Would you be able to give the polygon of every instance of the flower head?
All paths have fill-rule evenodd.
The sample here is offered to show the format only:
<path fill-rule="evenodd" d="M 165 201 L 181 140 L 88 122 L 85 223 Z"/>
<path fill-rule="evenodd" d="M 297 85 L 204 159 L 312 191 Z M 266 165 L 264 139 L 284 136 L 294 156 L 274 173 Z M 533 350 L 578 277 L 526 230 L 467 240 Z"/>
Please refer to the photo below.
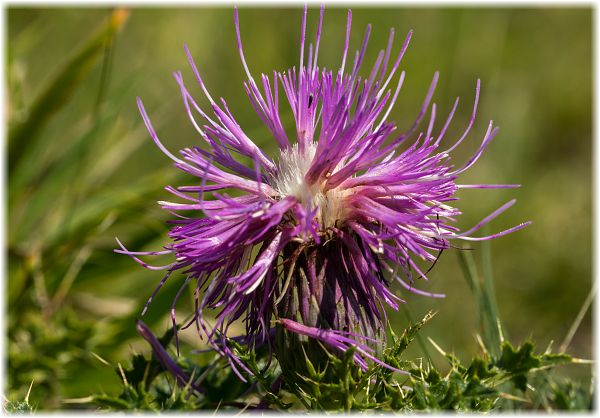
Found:
<path fill-rule="evenodd" d="M 389 41 L 365 76 L 361 73 L 371 27 L 367 27 L 362 43 L 351 64 L 348 54 L 352 15 L 349 10 L 341 64 L 335 71 L 317 66 L 323 17 L 322 7 L 314 43 L 305 48 L 307 8 L 303 11 L 299 67 L 254 79 L 244 58 L 237 9 L 234 14 L 238 50 L 248 79 L 243 85 L 252 104 L 279 148 L 275 156 L 258 147 L 237 123 L 224 100 L 213 100 L 186 46 L 186 52 L 197 81 L 210 104 L 210 111 L 200 107 L 185 86 L 181 72 L 174 73 L 187 114 L 205 145 L 182 149 L 177 157 L 162 145 L 139 98 L 137 104 L 152 138 L 176 167 L 198 178 L 194 185 L 168 189 L 180 202 L 159 202 L 165 210 L 176 213 L 164 253 L 172 253 L 176 260 L 166 266 L 152 267 L 136 257 L 158 253 L 137 253 L 120 249 L 147 267 L 167 271 L 157 290 L 177 269 L 187 276 L 182 288 L 194 283 L 196 312 L 190 323 L 219 352 L 229 358 L 236 371 L 245 367 L 226 345 L 230 324 L 240 319 L 245 325 L 244 343 L 274 345 L 273 325 L 281 339 L 290 334 L 301 341 L 317 341 L 341 352 L 354 342 L 356 363 L 365 369 L 367 359 L 375 360 L 376 340 L 381 339 L 386 305 L 396 309 L 403 300 L 389 286 L 396 281 L 407 291 L 437 297 L 444 296 L 414 288 L 415 274 L 427 281 L 426 273 L 414 260 L 419 259 L 432 263 L 455 240 L 488 240 L 525 227 L 527 222 L 490 236 L 475 237 L 471 235 L 516 202 L 508 202 L 472 228 L 461 232 L 453 223 L 462 212 L 452 205 L 458 188 L 486 188 L 519 187 L 514 185 L 458 185 L 458 176 L 474 164 L 499 130 L 490 122 L 479 148 L 464 166 L 454 167 L 450 161 L 451 152 L 463 142 L 473 126 L 480 89 L 478 80 L 472 116 L 462 136 L 446 147 L 444 137 L 458 105 L 458 98 L 441 126 L 435 126 L 436 104 L 429 106 L 439 77 L 435 75 L 414 123 L 406 132 L 398 133 L 395 122 L 387 120 L 406 76 L 399 68 L 412 33 L 408 33 L 399 51 L 393 55 L 394 30 L 390 30 Z M 284 129 L 280 114 L 290 110 L 294 118 L 294 132 Z M 215 312 L 214 324 L 206 319 L 207 310 Z M 429 120 L 424 129 L 418 130 L 429 109 Z M 243 159 L 252 161 L 250 167 L 241 163 Z M 280 103 L 282 88 L 286 103 Z"/>

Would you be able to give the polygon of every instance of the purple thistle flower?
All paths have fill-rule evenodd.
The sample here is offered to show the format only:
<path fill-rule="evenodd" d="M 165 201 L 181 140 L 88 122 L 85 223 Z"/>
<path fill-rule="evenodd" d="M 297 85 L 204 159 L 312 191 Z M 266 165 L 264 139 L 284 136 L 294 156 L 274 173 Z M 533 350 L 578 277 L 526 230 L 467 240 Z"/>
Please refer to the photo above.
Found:
<path fill-rule="evenodd" d="M 184 148 L 177 157 L 165 148 L 153 128 L 139 97 L 138 105 L 144 121 L 155 143 L 180 169 L 200 179 L 195 185 L 166 189 L 184 203 L 159 202 L 164 210 L 178 214 L 169 235 L 171 241 L 162 252 L 131 252 L 122 245 L 118 252 L 127 254 L 147 268 L 167 271 L 148 303 L 175 270 L 187 275 L 181 291 L 192 282 L 195 288 L 195 315 L 184 327 L 194 326 L 213 348 L 226 357 L 240 377 L 239 369 L 248 371 L 227 345 L 230 325 L 241 319 L 246 328 L 241 340 L 253 347 L 263 343 L 276 348 L 280 362 L 289 343 L 275 343 L 274 324 L 280 338 L 315 341 L 339 352 L 355 345 L 355 362 L 365 370 L 367 358 L 380 364 L 375 351 L 381 347 L 375 341 L 385 338 L 385 305 L 397 309 L 402 300 L 389 287 L 395 280 L 409 292 L 436 297 L 444 296 L 414 288 L 413 271 L 426 281 L 426 274 L 414 259 L 432 263 L 455 240 L 489 240 L 524 228 L 529 222 L 489 236 L 475 237 L 471 235 L 515 203 L 512 199 L 469 230 L 461 232 L 453 223 L 461 211 L 450 205 L 458 188 L 511 188 L 519 185 L 458 185 L 457 177 L 473 165 L 499 130 L 490 122 L 479 148 L 464 166 L 456 167 L 450 163 L 450 153 L 464 141 L 473 126 L 481 88 L 478 80 L 471 118 L 462 136 L 447 149 L 441 145 L 458 104 L 458 98 L 440 129 L 435 128 L 436 104 L 429 106 L 439 77 L 435 74 L 417 118 L 407 132 L 397 133 L 395 123 L 387 119 L 397 98 L 406 74 L 398 69 L 413 32 L 409 32 L 396 57 L 391 56 L 395 30 L 391 30 L 386 48 L 381 50 L 367 77 L 359 75 L 370 35 L 370 24 L 351 65 L 348 55 L 352 13 L 348 12 L 342 62 L 337 71 L 318 67 L 319 45 L 324 11 L 322 6 L 315 41 L 305 50 L 307 7 L 303 14 L 299 67 L 253 79 L 243 53 L 237 9 L 234 14 L 238 50 L 248 79 L 243 85 L 255 110 L 272 135 L 279 148 L 278 155 L 268 155 L 253 142 L 236 121 L 223 99 L 215 101 L 208 91 L 186 45 L 185 50 L 197 81 L 210 104 L 211 112 L 201 108 L 185 86 L 181 72 L 174 72 L 187 114 L 208 149 L 198 147 Z M 295 121 L 295 132 L 286 132 L 280 119 L 280 94 L 281 87 Z M 147 265 L 137 255 L 174 254 L 174 262 L 158 267 Z M 426 128 L 415 136 L 429 108 L 431 113 Z M 239 162 L 239 157 L 247 157 L 254 163 L 249 167 Z M 175 326 L 175 307 L 179 294 L 173 303 L 171 317 Z M 206 311 L 215 313 L 214 324 L 207 319 Z M 236 190 L 234 197 L 226 191 Z"/>

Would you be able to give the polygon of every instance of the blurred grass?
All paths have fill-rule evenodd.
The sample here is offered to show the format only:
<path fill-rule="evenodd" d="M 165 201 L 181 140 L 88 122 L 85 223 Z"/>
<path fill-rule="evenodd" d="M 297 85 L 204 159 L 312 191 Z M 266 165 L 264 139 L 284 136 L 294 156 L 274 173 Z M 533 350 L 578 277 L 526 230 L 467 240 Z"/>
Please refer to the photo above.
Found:
<path fill-rule="evenodd" d="M 487 241 L 481 244 L 483 250 L 482 254 L 485 259 L 483 263 L 484 269 L 483 280 L 479 275 L 474 258 L 469 248 L 463 247 L 458 253 L 463 274 L 475 298 L 479 312 L 482 332 L 485 345 L 492 355 L 498 356 L 500 353 L 493 350 L 498 350 L 503 339 L 500 318 L 497 307 L 491 269 L 490 250 L 489 251 L 490 243 Z"/>
<path fill-rule="evenodd" d="M 134 8 L 123 28 L 123 10 L 10 7 L 8 11 L 7 75 L 8 165 L 8 346 L 21 356 L 9 364 L 9 397 L 22 399 L 35 378 L 30 398 L 44 408 L 60 407 L 62 398 L 85 396 L 100 389 L 108 391 L 116 381 L 112 371 L 93 358 L 92 351 L 116 363 L 127 358 L 136 342 L 133 320 L 160 279 L 160 273 L 145 271 L 126 257 L 112 254 L 116 235 L 132 249 L 158 249 L 164 243 L 167 216 L 152 202 L 166 198 L 165 185 L 195 181 L 177 173 L 149 139 L 135 107 L 135 96 L 141 96 L 163 143 L 172 151 L 200 142 L 188 121 L 171 72 L 180 68 L 192 91 L 200 98 L 182 48 L 187 42 L 211 93 L 226 98 L 233 113 L 261 148 L 273 152 L 275 146 L 245 96 L 242 85 L 244 74 L 236 51 L 232 8 Z M 534 225 L 484 246 L 474 245 L 466 257 L 485 261 L 475 266 L 486 294 L 495 289 L 497 307 L 490 306 L 489 318 L 499 313 L 505 329 L 517 343 L 530 335 L 539 347 L 563 341 L 591 288 L 591 191 L 592 95 L 591 54 L 592 14 L 590 8 L 353 8 L 352 46 L 357 47 L 367 22 L 374 25 L 366 62 L 372 62 L 387 39 L 387 29 L 395 26 L 397 42 L 411 28 L 415 33 L 404 62 L 407 78 L 392 117 L 402 129 L 410 126 L 435 70 L 442 72 L 435 98 L 441 120 L 458 94 L 462 101 L 447 137 L 459 134 L 467 123 L 477 77 L 482 79 L 482 98 L 472 139 L 457 149 L 457 165 L 474 151 L 491 117 L 502 129 L 479 163 L 463 176 L 463 183 L 522 183 L 521 190 L 461 191 L 459 206 L 465 211 L 459 226 L 469 227 L 510 198 L 518 197 L 517 205 L 489 226 L 493 232 L 530 219 Z M 422 287 L 449 295 L 442 301 L 405 294 L 412 317 L 420 317 L 432 308 L 439 313 L 426 332 L 462 358 L 473 354 L 473 336 L 479 325 L 477 301 L 463 277 L 458 257 L 447 251 L 430 275 L 431 283 Z M 297 65 L 300 9 L 241 9 L 241 27 L 247 61 L 254 75 Z M 345 27 L 345 9 L 327 8 L 319 60 L 330 68 L 339 63 Z M 169 324 L 163 315 L 183 278 L 174 276 L 151 308 L 149 323 L 163 329 Z M 591 315 L 588 311 L 568 350 L 579 358 L 591 358 Z M 406 326 L 405 312 L 391 314 L 399 330 Z M 312 10 L 308 26 L 314 31 L 318 14 Z M 66 339 L 50 344 L 44 342 L 59 335 Z M 589 371 L 579 369 L 578 377 L 589 378 Z M 72 340 L 76 331 L 90 338 Z M 43 327 L 31 313 L 40 311 Z"/>

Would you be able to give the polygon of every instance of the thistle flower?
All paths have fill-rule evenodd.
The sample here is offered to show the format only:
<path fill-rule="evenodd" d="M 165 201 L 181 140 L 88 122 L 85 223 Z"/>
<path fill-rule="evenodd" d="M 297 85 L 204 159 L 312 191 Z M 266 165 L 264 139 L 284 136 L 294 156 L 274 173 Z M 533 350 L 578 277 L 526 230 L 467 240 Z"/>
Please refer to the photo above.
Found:
<path fill-rule="evenodd" d="M 314 43 L 305 48 L 307 7 L 302 19 L 299 66 L 254 80 L 244 57 L 237 8 L 234 13 L 237 47 L 247 79 L 243 84 L 252 105 L 278 146 L 278 155 L 270 155 L 256 145 L 235 120 L 223 99 L 217 101 L 211 96 L 186 45 L 185 50 L 197 81 L 210 104 L 211 112 L 200 107 L 184 84 L 181 72 L 174 72 L 188 117 L 207 147 L 184 148 L 177 157 L 163 147 L 139 98 L 139 110 L 154 142 L 181 170 L 198 178 L 194 185 L 166 189 L 181 202 L 159 202 L 164 209 L 176 215 L 169 236 L 171 240 L 160 252 L 131 252 L 120 243 L 121 250 L 149 269 L 163 269 L 167 272 L 147 304 L 175 270 L 187 276 L 173 304 L 171 316 L 175 327 L 175 305 L 183 289 L 192 283 L 195 290 L 195 315 L 183 328 L 192 326 L 216 351 L 227 357 L 236 373 L 243 379 L 240 369 L 248 371 L 227 345 L 230 325 L 239 319 L 245 326 L 245 334 L 236 339 L 253 347 L 264 343 L 274 348 L 283 368 L 286 361 L 285 351 L 298 341 L 321 345 L 338 353 L 355 346 L 354 360 L 364 370 L 368 360 L 379 362 L 377 355 L 384 337 L 386 305 L 396 310 L 403 301 L 390 286 L 397 281 L 406 291 L 434 297 L 444 296 L 416 288 L 414 274 L 427 281 L 427 275 L 415 260 L 434 264 L 441 251 L 450 248 L 455 240 L 479 241 L 495 238 L 523 228 L 528 222 L 489 236 L 475 237 L 471 235 L 515 203 L 513 199 L 465 232 L 453 225 L 461 210 L 450 205 L 460 188 L 511 188 L 519 185 L 466 185 L 456 183 L 459 175 L 472 166 L 499 130 L 490 122 L 479 148 L 464 166 L 456 168 L 449 157 L 468 135 L 474 123 L 480 89 L 478 80 L 472 114 L 464 133 L 447 148 L 441 144 L 458 105 L 458 98 L 439 130 L 435 127 L 436 105 L 429 106 L 439 77 L 436 72 L 414 124 L 405 132 L 398 134 L 396 124 L 388 119 L 406 75 L 399 67 L 413 32 L 409 32 L 396 56 L 392 56 L 394 29 L 390 30 L 387 46 L 381 50 L 367 77 L 360 75 L 371 30 L 369 25 L 351 66 L 348 58 L 352 13 L 348 12 L 342 60 L 336 71 L 317 66 L 324 11 L 322 7 Z M 294 119 L 294 133 L 284 129 L 280 108 L 281 87 Z M 152 266 L 139 259 L 139 255 L 173 254 L 176 260 L 164 266 Z M 426 128 L 415 135 L 429 108 L 431 113 Z M 251 167 L 240 163 L 241 158 L 252 161 Z M 206 312 L 214 313 L 214 323 L 207 319 Z"/>

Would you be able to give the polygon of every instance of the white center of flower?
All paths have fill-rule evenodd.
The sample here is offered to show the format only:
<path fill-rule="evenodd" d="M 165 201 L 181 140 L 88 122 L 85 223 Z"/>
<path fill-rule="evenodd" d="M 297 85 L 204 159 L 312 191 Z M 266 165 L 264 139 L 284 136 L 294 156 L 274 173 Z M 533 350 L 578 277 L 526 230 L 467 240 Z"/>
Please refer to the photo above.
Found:
<path fill-rule="evenodd" d="M 274 179 L 274 188 L 282 197 L 289 196 L 294 196 L 305 206 L 311 205 L 312 210 L 319 207 L 316 216 L 323 229 L 334 226 L 337 220 L 342 220 L 344 213 L 344 198 L 348 194 L 345 190 L 333 189 L 323 192 L 323 182 L 318 182 L 312 185 L 307 184 L 305 180 L 305 175 L 310 168 L 316 150 L 317 144 L 311 143 L 304 152 L 300 151 L 297 143 L 290 148 L 282 152 L 280 158 L 278 165 L 278 172 Z"/>

